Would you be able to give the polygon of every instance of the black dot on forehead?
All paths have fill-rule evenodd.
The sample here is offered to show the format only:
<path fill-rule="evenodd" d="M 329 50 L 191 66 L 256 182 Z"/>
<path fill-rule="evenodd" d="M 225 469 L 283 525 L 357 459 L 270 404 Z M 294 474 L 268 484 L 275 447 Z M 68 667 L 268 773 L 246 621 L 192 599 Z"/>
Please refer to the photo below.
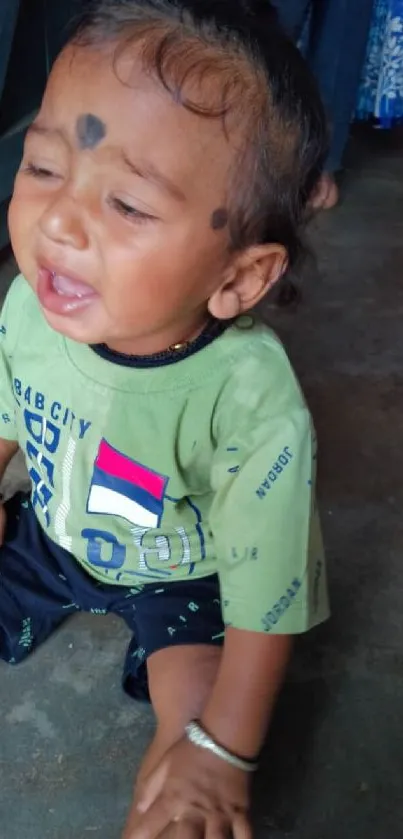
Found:
<path fill-rule="evenodd" d="M 102 120 L 92 114 L 84 114 L 77 119 L 76 128 L 77 139 L 80 150 L 81 149 L 95 148 L 104 138 L 106 134 L 106 127 Z"/>
<path fill-rule="evenodd" d="M 211 226 L 213 230 L 221 230 L 227 225 L 228 221 L 228 211 L 224 208 L 218 208 L 212 213 L 211 218 Z"/>

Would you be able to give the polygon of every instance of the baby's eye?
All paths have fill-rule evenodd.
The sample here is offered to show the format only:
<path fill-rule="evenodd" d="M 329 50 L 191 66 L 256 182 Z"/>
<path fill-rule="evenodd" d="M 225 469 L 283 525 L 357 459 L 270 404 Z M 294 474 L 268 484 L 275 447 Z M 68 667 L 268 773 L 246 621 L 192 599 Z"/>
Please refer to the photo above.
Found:
<path fill-rule="evenodd" d="M 132 219 L 136 221 L 143 221 L 150 220 L 154 218 L 152 215 L 145 213 L 128 204 L 120 199 L 116 198 L 111 198 L 109 202 L 113 209 L 115 209 L 118 213 L 124 217 Z"/>
<path fill-rule="evenodd" d="M 58 177 L 56 173 L 47 168 L 34 165 L 33 163 L 29 163 L 22 167 L 22 171 L 26 174 L 36 178 L 47 179 L 54 177 Z"/>

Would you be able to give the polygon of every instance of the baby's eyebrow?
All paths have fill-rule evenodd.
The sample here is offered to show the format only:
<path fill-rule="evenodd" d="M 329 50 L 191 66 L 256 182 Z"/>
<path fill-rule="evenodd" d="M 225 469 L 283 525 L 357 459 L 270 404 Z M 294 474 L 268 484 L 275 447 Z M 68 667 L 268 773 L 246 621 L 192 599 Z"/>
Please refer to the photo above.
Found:
<path fill-rule="evenodd" d="M 186 197 L 182 190 L 169 178 L 163 173 L 152 163 L 143 161 L 139 164 L 133 163 L 123 151 L 121 157 L 125 166 L 134 174 L 139 177 L 152 183 L 166 192 L 177 201 L 183 202 L 186 201 Z"/>
<path fill-rule="evenodd" d="M 159 170 L 153 163 L 145 161 L 137 164 L 130 160 L 122 149 L 120 156 L 121 160 L 130 172 L 143 179 L 149 181 L 167 193 L 176 200 L 183 203 L 187 200 L 183 191 L 166 175 Z M 27 134 L 36 134 L 40 136 L 54 136 L 63 141 L 66 145 L 70 146 L 69 140 L 66 132 L 61 128 L 51 128 L 45 124 L 36 121 L 30 124 Z"/>
<path fill-rule="evenodd" d="M 80 149 L 94 148 L 106 136 L 106 126 L 99 118 L 91 114 L 84 114 L 77 119 L 76 126 L 76 138 Z M 53 136 L 63 140 L 66 145 L 70 145 L 68 135 L 62 128 L 52 128 L 38 121 L 35 121 L 29 126 L 28 133 L 36 134 L 42 136 Z"/>
<path fill-rule="evenodd" d="M 35 121 L 28 126 L 27 134 L 35 134 L 41 136 L 54 136 L 58 138 L 63 140 L 64 143 L 68 144 L 67 136 L 63 129 L 55 128 L 51 128 L 39 122 Z"/>

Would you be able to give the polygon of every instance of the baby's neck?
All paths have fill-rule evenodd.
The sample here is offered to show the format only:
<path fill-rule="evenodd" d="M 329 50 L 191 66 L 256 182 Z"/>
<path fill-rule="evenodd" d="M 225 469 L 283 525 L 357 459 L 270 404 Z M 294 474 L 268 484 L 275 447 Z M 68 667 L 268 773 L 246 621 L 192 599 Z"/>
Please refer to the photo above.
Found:
<path fill-rule="evenodd" d="M 198 324 L 188 328 L 167 330 L 163 333 L 153 334 L 132 339 L 126 339 L 107 342 L 106 345 L 109 349 L 121 355 L 136 356 L 149 356 L 171 350 L 182 348 L 196 340 L 203 331 L 211 319 L 207 314 Z"/>

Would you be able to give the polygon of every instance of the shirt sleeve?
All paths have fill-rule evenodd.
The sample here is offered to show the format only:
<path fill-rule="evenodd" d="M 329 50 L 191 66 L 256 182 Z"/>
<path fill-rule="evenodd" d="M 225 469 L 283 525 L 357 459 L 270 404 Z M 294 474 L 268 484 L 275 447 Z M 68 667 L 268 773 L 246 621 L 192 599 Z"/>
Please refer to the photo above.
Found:
<path fill-rule="evenodd" d="M 14 304 L 17 302 L 19 283 L 17 279 L 10 288 L 2 308 L 0 316 L 0 438 L 12 441 L 18 441 L 15 413 L 16 404 L 13 392 L 12 363 L 13 352 L 18 336 L 18 326 L 21 313 Z"/>
<path fill-rule="evenodd" d="M 212 476 L 215 498 L 211 511 L 210 524 L 216 550 L 221 589 L 223 616 L 226 625 L 245 630 L 277 634 L 297 634 L 305 632 L 328 617 L 329 613 L 324 555 L 319 520 L 315 498 L 316 440 L 309 413 L 304 404 L 284 405 L 280 413 L 272 412 L 271 401 L 263 396 L 255 412 L 244 411 L 240 418 L 234 410 L 232 419 L 226 424 L 234 426 L 232 433 L 228 429 L 223 442 L 218 441 Z"/>

